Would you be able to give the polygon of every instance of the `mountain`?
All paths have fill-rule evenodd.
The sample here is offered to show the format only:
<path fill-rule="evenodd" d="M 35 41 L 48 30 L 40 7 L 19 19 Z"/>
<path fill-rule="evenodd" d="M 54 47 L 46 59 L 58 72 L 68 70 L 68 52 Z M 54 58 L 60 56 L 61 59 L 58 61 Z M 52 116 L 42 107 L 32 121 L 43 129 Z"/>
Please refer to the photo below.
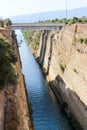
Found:
<path fill-rule="evenodd" d="M 40 21 L 49 20 L 55 19 L 58 18 L 58 19 L 65 18 L 66 16 L 66 10 L 60 10 L 62 11 L 57 11 L 45 12 L 33 14 L 29 14 L 14 16 L 10 17 L 10 19 L 11 19 L 13 23 L 29 23 L 36 22 L 40 20 Z M 70 10 L 67 10 L 67 14 L 67 18 L 72 18 L 73 16 L 80 17 L 78 18 L 85 16 L 87 16 L 87 7 L 82 7 L 84 8 L 78 8 Z"/>

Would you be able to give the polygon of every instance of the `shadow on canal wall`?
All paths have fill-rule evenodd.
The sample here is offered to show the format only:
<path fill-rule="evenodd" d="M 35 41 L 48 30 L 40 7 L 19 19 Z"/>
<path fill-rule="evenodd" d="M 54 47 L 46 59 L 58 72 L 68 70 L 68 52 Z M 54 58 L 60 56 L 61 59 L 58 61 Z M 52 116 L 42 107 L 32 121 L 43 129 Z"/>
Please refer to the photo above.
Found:
<path fill-rule="evenodd" d="M 71 113 L 73 112 L 74 114 L 78 112 L 78 110 L 79 108 L 80 113 L 78 113 L 78 116 L 79 116 L 81 112 L 82 114 L 82 110 L 80 109 L 80 105 L 82 105 L 84 110 L 85 108 L 86 110 L 86 106 L 81 101 L 76 93 L 68 88 L 66 88 L 66 85 L 62 78 L 58 75 L 57 75 L 55 79 L 53 81 L 49 81 L 50 88 L 51 88 L 53 92 L 57 99 L 57 100 L 59 103 L 61 107 L 61 112 L 67 116 L 69 121 L 69 122 L 74 130 L 83 130 L 81 127 L 80 123 L 77 121 L 78 117 L 77 118 L 76 120 L 75 116 Z M 72 105 L 74 105 L 74 106 L 76 110 L 75 112 L 72 108 Z M 85 120 L 84 114 L 83 116 L 84 120 Z M 86 123 L 85 121 L 84 124 Z M 66 96 L 65 94 L 66 92 Z M 74 99 L 76 100 L 73 100 Z M 77 107 L 78 105 L 78 108 Z"/>

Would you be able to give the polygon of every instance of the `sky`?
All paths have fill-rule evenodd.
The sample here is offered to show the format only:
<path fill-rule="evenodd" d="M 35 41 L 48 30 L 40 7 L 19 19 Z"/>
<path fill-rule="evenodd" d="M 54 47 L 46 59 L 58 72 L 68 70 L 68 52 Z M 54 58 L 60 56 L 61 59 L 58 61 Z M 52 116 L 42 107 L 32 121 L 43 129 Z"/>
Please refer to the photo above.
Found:
<path fill-rule="evenodd" d="M 7 18 L 11 16 L 18 15 L 27 14 L 31 14 L 41 12 L 46 12 L 58 10 L 66 10 L 66 2 L 67 4 L 67 10 L 77 8 L 83 7 L 87 7 L 87 0 L 0 0 L 0 17 L 5 18 Z"/>

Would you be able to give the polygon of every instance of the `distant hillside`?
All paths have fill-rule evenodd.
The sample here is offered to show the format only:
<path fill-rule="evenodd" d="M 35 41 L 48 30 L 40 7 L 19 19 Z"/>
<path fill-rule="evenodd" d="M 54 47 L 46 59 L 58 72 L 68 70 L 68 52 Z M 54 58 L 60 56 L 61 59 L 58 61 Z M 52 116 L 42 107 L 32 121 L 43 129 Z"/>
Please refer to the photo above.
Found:
<path fill-rule="evenodd" d="M 40 20 L 41 21 L 47 20 L 51 20 L 57 18 L 59 19 L 67 17 L 66 16 L 66 11 L 64 10 L 60 10 L 62 11 L 55 11 L 47 12 L 32 14 L 20 15 L 11 17 L 10 19 L 11 19 L 13 23 L 21 23 L 19 22 L 24 23 L 29 23 L 36 22 Z M 71 10 L 68 10 L 67 12 L 67 16 L 68 18 L 72 18 L 73 16 L 80 17 L 87 16 L 87 7 L 82 7 L 84 8 L 79 8 Z"/>

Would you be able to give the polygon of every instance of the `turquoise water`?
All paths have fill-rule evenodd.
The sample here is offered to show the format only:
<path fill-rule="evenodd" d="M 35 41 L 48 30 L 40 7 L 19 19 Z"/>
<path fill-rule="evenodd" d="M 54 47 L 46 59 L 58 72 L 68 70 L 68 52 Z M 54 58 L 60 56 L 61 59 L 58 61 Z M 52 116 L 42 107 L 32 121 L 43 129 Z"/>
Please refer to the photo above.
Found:
<path fill-rule="evenodd" d="M 60 113 L 60 108 L 58 103 L 54 95 L 49 87 L 46 82 L 40 69 L 31 52 L 27 46 L 26 42 L 25 41 L 21 32 L 22 31 L 16 31 L 17 37 L 17 39 L 20 44 L 19 50 L 21 59 L 22 65 L 23 74 L 25 75 L 25 80 L 28 93 L 28 94 L 30 101 L 33 112 L 32 117 L 33 117 L 34 127 L 35 130 L 71 130 L 71 128 L 68 122 L 68 121 L 65 116 Z"/>

